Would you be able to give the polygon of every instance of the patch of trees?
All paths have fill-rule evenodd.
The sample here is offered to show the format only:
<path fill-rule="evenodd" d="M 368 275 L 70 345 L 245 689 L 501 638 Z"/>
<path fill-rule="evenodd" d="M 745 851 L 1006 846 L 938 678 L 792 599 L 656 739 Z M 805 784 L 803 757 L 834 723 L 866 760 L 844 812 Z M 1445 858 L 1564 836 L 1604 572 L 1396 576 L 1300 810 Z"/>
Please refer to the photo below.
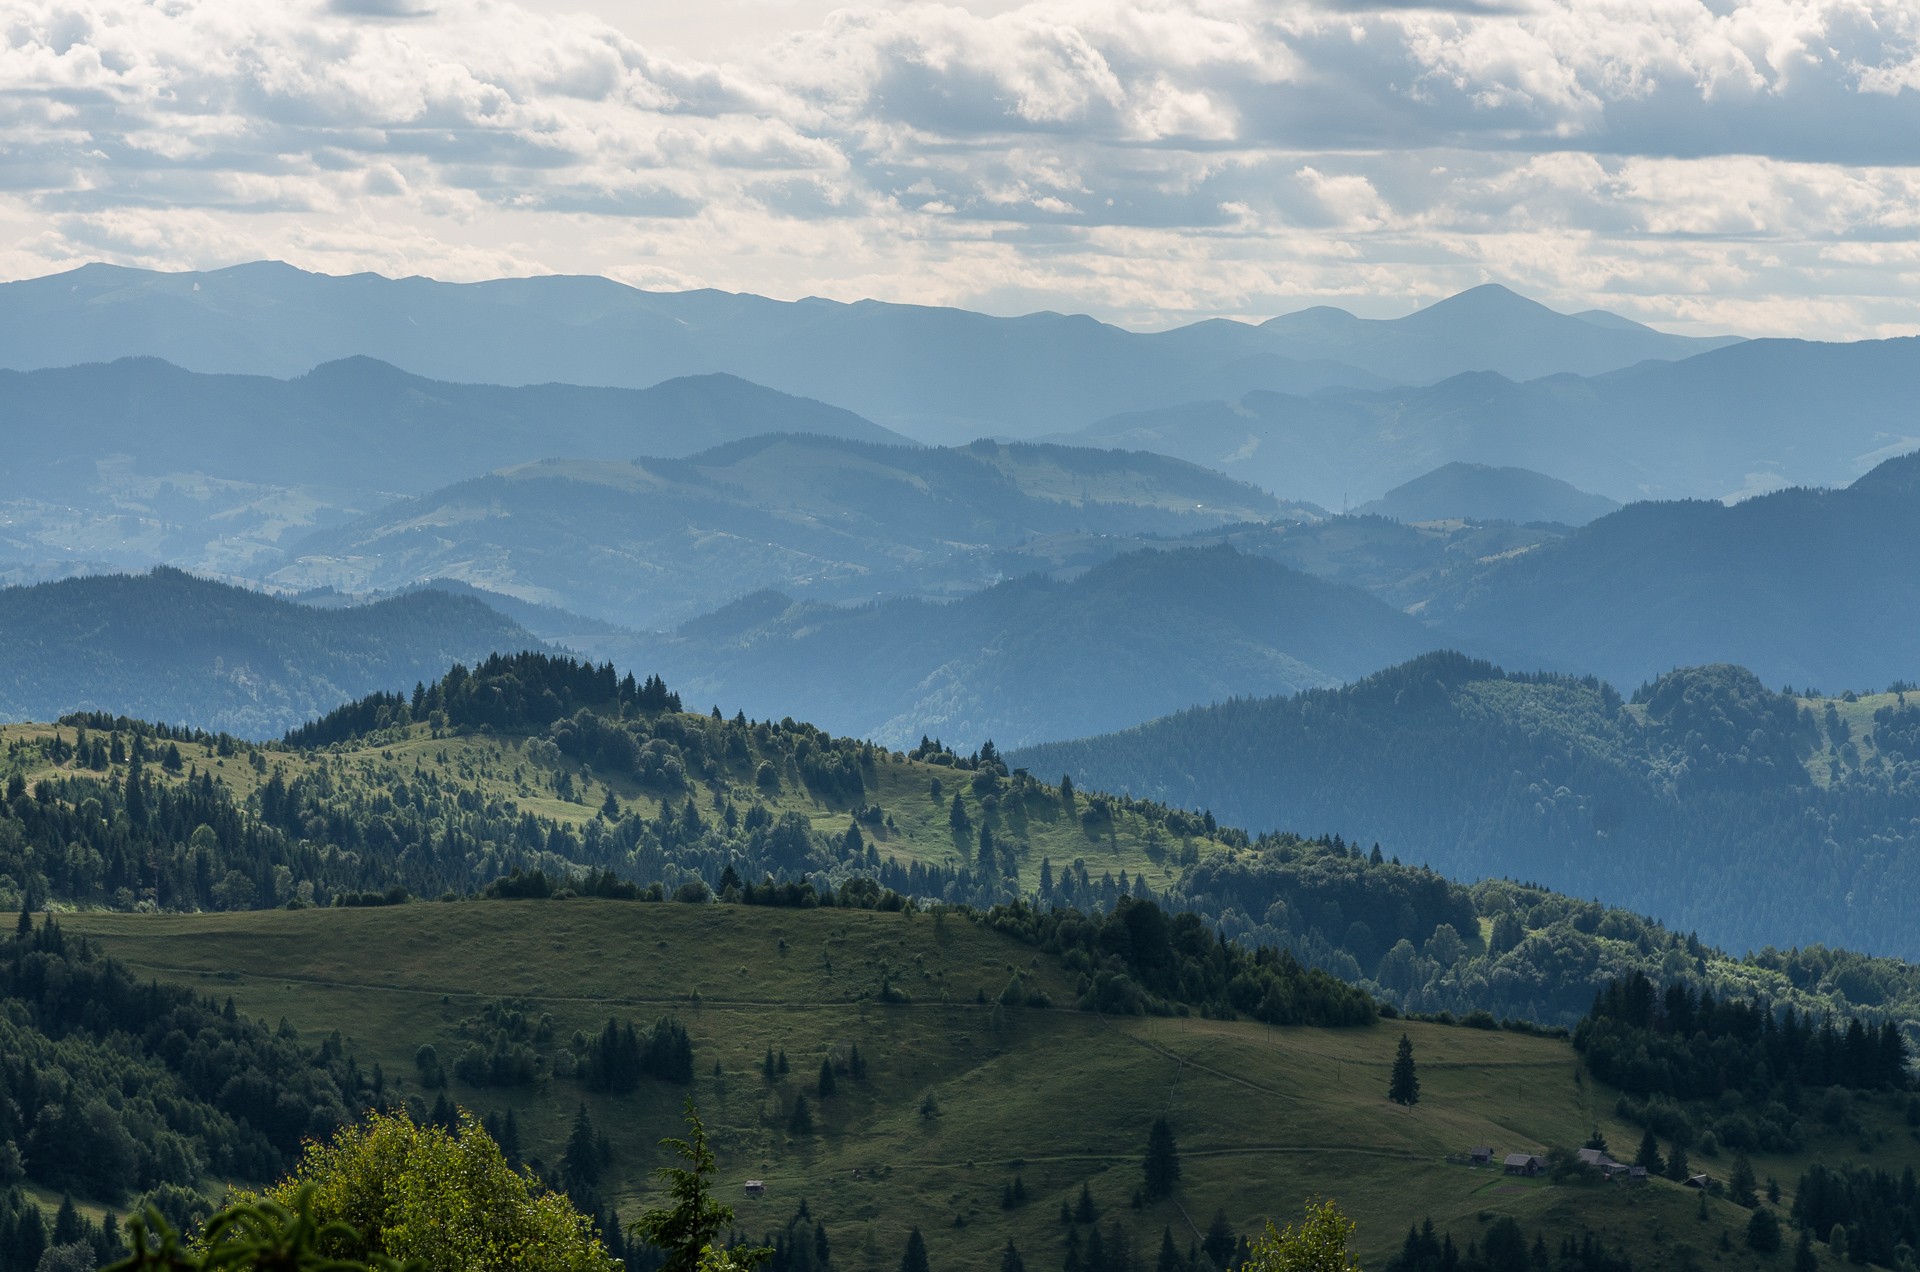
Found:
<path fill-rule="evenodd" d="M 1834 1253 L 1856 1263 L 1898 1267 L 1920 1244 L 1920 1187 L 1910 1166 L 1897 1176 L 1881 1169 L 1851 1166 L 1831 1167 L 1817 1162 L 1804 1172 L 1797 1186 L 1791 1214 L 1795 1222 L 1817 1239 L 1828 1241 Z"/>
<path fill-rule="evenodd" d="M 1080 973 L 1080 1007 L 1115 1014 L 1169 1014 L 1190 1009 L 1225 1020 L 1244 1015 L 1275 1025 L 1364 1025 L 1377 1018 L 1373 998 L 1321 971 L 1302 967 L 1290 954 L 1270 948 L 1248 950 L 1217 937 L 1201 917 L 1190 913 L 1170 916 L 1153 902 L 1121 898 L 1106 915 L 1056 909 L 1044 913 L 1024 904 L 996 907 L 983 919 L 989 927 L 1012 934 L 1059 957 L 1069 970 Z"/>
<path fill-rule="evenodd" d="M 643 1076 L 686 1085 L 693 1079 L 692 1047 L 686 1029 L 671 1016 L 658 1018 L 649 1033 L 642 1036 L 631 1021 L 621 1023 L 610 1017 L 601 1031 L 590 1037 L 582 1033 L 575 1035 L 574 1050 L 582 1060 L 582 1077 L 592 1090 L 623 1092 L 634 1090 Z"/>
<path fill-rule="evenodd" d="M 348 1118 L 349 1109 L 380 1098 L 378 1079 L 368 1081 L 334 1035 L 309 1052 L 289 1027 L 274 1031 L 178 988 L 141 983 L 84 939 L 70 940 L 51 918 L 37 925 L 23 920 L 21 932 L 0 947 L 0 1073 L 0 1145 L 12 1147 L 27 1178 L 44 1186 L 116 1204 L 133 1193 L 196 1184 L 205 1174 L 263 1181 L 286 1169 L 307 1137 L 329 1133 Z"/>
<path fill-rule="evenodd" d="M 1786 1085 L 1898 1091 L 1909 1085 L 1907 1044 L 1891 1021 L 1873 1029 L 1854 1016 L 1841 1027 L 1830 1016 L 1816 1024 L 1789 1007 L 1779 1014 L 1757 1003 L 1736 999 L 1720 1001 L 1685 984 L 1669 985 L 1663 993 L 1643 973 L 1635 972 L 1598 993 L 1588 1017 L 1574 1030 L 1574 1044 L 1597 1077 L 1628 1092 L 1684 1100 L 1716 1100 L 1728 1092 L 1770 1093 Z"/>
<path fill-rule="evenodd" d="M 1410 1227 L 1401 1248 L 1386 1263 L 1386 1272 L 1631 1272 L 1633 1264 L 1623 1251 L 1607 1248 L 1591 1231 L 1563 1235 L 1556 1247 L 1549 1247 L 1545 1232 L 1536 1232 L 1530 1242 L 1524 1228 L 1509 1215 L 1494 1218 L 1477 1237 L 1470 1237 L 1464 1250 L 1456 1245 L 1450 1232 L 1438 1233 L 1431 1219 Z"/>

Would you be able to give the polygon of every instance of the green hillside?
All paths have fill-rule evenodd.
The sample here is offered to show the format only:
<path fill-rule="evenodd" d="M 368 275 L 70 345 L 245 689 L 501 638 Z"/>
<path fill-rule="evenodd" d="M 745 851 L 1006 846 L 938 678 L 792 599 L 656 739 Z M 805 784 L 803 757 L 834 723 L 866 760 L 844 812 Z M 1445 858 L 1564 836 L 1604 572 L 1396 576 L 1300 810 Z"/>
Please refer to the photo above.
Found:
<path fill-rule="evenodd" d="M 1167 1227 L 1184 1252 L 1220 1208 L 1242 1234 L 1269 1216 L 1287 1218 L 1308 1195 L 1332 1195 L 1359 1220 L 1360 1253 L 1374 1267 L 1399 1246 L 1409 1223 L 1429 1215 L 1463 1246 L 1503 1214 L 1550 1239 L 1589 1229 L 1645 1267 L 1668 1266 L 1688 1246 L 1703 1267 L 1787 1267 L 1787 1254 L 1759 1260 L 1741 1244 L 1747 1213 L 1719 1199 L 1697 1220 L 1697 1197 L 1663 1180 L 1638 1188 L 1514 1179 L 1446 1162 L 1482 1143 L 1506 1151 L 1578 1146 L 1597 1125 L 1621 1153 L 1639 1138 L 1563 1040 L 1414 1022 L 1353 1029 L 1286 1028 L 1185 1017 L 1106 1017 L 1067 1009 L 996 1005 L 1015 970 L 1058 1004 L 1072 999 L 1071 975 L 1042 952 L 955 915 L 620 903 L 581 899 L 226 915 L 74 915 L 65 921 L 144 974 L 233 999 L 242 1014 L 287 1021 L 306 1038 L 340 1029 L 363 1070 L 378 1062 L 392 1091 L 431 1103 L 413 1059 L 423 1043 L 456 1057 L 487 1007 L 507 999 L 530 1020 L 551 1016 L 551 1037 L 533 1083 L 499 1088 L 451 1079 L 450 1094 L 480 1113 L 514 1112 L 525 1154 L 556 1162 L 581 1103 L 613 1150 L 603 1196 L 628 1216 L 648 1200 L 646 1179 L 688 1093 L 698 1100 L 720 1156 L 721 1179 L 749 1234 L 781 1228 L 801 1201 L 830 1230 L 836 1268 L 893 1268 L 910 1224 L 922 1227 L 937 1267 L 987 1267 L 1010 1236 L 1033 1267 L 1054 1267 L 1064 1252 L 1060 1208 L 1089 1186 L 1103 1227 L 1116 1219 L 1146 1264 Z M 599 1095 L 551 1068 L 575 1030 L 597 1032 L 609 1016 L 647 1025 L 662 1014 L 678 1019 L 693 1040 L 692 1084 L 645 1080 L 632 1096 Z M 1857 1135 L 1819 1135 L 1807 1151 L 1834 1161 L 1864 1151 L 1883 1169 L 1920 1158 L 1897 1105 L 1859 1099 Z M 1148 1124 L 1164 1115 L 1176 1134 L 1184 1174 L 1172 1200 L 1133 1210 Z M 1410 1112 L 1385 1099 L 1387 1071 L 1401 1031 L 1414 1041 L 1422 1100 Z M 841 1077 L 835 1095 L 817 1098 L 820 1061 L 860 1048 L 867 1079 Z M 1808 1156 L 1754 1158 L 1755 1170 L 1792 1188 Z M 769 1047 L 787 1054 L 791 1072 L 770 1084 L 760 1070 Z M 792 1108 L 802 1093 L 813 1103 L 813 1133 L 791 1130 Z M 1002 1195 L 1017 1176 L 1029 1200 L 1006 1212 Z M 767 1181 L 762 1199 L 740 1191 L 747 1177 Z M 883 980 L 911 1001 L 880 1001 Z"/>
<path fill-rule="evenodd" d="M 1224 822 L 1254 828 L 1323 828 L 1457 878 L 1513 877 L 1630 908 L 1736 949 L 1815 944 L 1840 945 L 1903 957 L 1920 955 L 1911 918 L 1920 897 L 1920 859 L 1911 850 L 1920 800 L 1920 707 L 1900 692 L 1838 701 L 1774 693 L 1741 668 L 1718 666 L 1674 671 L 1626 699 L 1593 678 L 1511 674 L 1455 654 L 1437 654 L 1380 673 L 1348 687 L 1188 710 L 1120 734 L 1015 751 L 1011 762 L 1093 786 L 1214 811 Z"/>

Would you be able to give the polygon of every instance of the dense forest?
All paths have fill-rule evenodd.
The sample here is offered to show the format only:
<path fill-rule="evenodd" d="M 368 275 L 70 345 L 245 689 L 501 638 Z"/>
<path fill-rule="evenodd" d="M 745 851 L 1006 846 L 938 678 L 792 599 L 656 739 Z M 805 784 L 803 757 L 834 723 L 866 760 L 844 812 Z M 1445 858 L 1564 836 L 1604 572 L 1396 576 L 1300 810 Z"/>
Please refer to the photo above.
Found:
<path fill-rule="evenodd" d="M 1720 666 L 1672 671 L 1625 698 L 1595 679 L 1511 674 L 1456 654 L 1433 654 L 1340 689 L 1190 710 L 1121 734 L 1010 752 L 1013 764 L 1174 804 L 1211 807 L 1222 820 L 1245 827 L 1335 831 L 1456 878 L 1526 878 L 1563 892 L 1601 897 L 1734 947 L 1840 942 L 1903 958 L 1920 954 L 1910 917 L 1920 903 L 1920 854 L 1913 851 L 1920 808 L 1920 751 L 1914 745 L 1920 710 L 1901 690 L 1872 699 L 1799 697 L 1769 690 L 1739 668 Z"/>

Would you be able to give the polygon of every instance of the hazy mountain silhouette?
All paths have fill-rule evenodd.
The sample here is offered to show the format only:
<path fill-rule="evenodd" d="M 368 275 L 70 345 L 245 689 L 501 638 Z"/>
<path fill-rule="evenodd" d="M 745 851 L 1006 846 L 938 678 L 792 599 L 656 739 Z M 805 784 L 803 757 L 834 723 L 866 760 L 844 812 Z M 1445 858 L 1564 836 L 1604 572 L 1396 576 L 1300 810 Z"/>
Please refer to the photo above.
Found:
<path fill-rule="evenodd" d="M 271 261 L 208 272 L 165 274 L 102 265 L 0 286 L 0 346 L 12 367 L 37 368 L 148 354 L 198 370 L 291 376 L 332 359 L 368 354 L 437 380 L 512 384 L 565 383 L 641 387 L 676 376 L 723 371 L 790 392 L 835 402 L 925 441 L 963 441 L 982 435 L 1034 436 L 1082 426 L 1117 411 L 1269 390 L 1306 394 L 1326 388 L 1428 382 L 1466 371 L 1491 370 L 1522 379 L 1564 371 L 1594 373 L 1654 358 L 1680 358 L 1728 342 L 1672 336 L 1633 324 L 1557 314 L 1498 287 L 1482 287 L 1401 319 L 1369 320 L 1318 308 L 1262 324 L 1210 321 L 1160 333 L 1132 333 L 1082 316 L 1040 313 L 1005 319 L 961 310 L 876 302 L 782 301 L 711 291 L 648 293 L 600 278 L 549 277 L 454 285 L 426 279 L 315 275 Z"/>

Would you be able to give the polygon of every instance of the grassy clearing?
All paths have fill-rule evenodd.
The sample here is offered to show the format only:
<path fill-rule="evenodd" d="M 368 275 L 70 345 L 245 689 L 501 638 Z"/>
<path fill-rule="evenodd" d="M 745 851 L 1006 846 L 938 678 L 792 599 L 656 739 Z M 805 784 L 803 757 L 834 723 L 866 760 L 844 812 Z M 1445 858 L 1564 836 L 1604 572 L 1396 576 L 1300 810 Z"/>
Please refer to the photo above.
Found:
<path fill-rule="evenodd" d="M 1613 1095 L 1577 1077 L 1576 1056 L 1564 1041 L 1415 1023 L 1341 1032 L 1190 1019 L 1104 1019 L 1070 1010 L 987 1006 L 1018 968 L 1057 1003 L 1071 1002 L 1073 985 L 1045 955 L 955 917 L 574 900 L 209 915 L 76 914 L 65 921 L 150 976 L 191 985 L 274 1023 L 284 1017 L 311 1039 L 339 1028 L 366 1070 L 379 1063 L 391 1086 L 418 1091 L 412 1055 L 423 1042 L 456 1056 L 459 1024 L 495 998 L 522 997 L 553 1016 L 561 1039 L 618 1015 L 645 1025 L 669 1011 L 687 1026 L 695 1046 L 695 1096 L 713 1132 L 722 1175 L 749 1231 L 782 1224 L 803 1197 L 828 1225 L 844 1267 L 892 1268 L 911 1224 L 921 1225 L 939 1266 L 986 1267 L 1010 1234 L 1035 1269 L 1053 1266 L 1063 1245 L 1059 1206 L 1088 1182 L 1105 1218 L 1118 1215 L 1148 1258 L 1166 1225 L 1183 1247 L 1221 1206 L 1241 1230 L 1294 1213 L 1309 1195 L 1332 1195 L 1355 1216 L 1367 1265 L 1381 1264 L 1412 1222 L 1429 1215 L 1463 1242 L 1497 1214 L 1567 1230 L 1583 1226 L 1627 1247 L 1640 1267 L 1681 1266 L 1683 1245 L 1703 1267 L 1788 1266 L 1752 1258 L 1738 1241 L 1746 1213 L 1717 1200 L 1699 1222 L 1696 1196 L 1671 1185 L 1555 1187 L 1444 1163 L 1477 1143 L 1505 1150 L 1579 1144 L 1596 1124 L 1618 1151 L 1630 1151 L 1639 1133 L 1613 1118 Z M 615 1150 L 611 1194 L 629 1217 L 645 1202 L 659 1137 L 675 1132 L 685 1088 L 649 1081 L 633 1096 L 593 1095 L 572 1079 L 547 1077 L 527 1088 L 452 1088 L 475 1111 L 515 1109 L 527 1153 L 556 1160 L 576 1107 L 584 1102 Z M 1186 1173 L 1174 1201 L 1131 1210 L 1149 1124 L 1164 1115 L 1175 1129 Z M 795 1096 L 813 1093 L 821 1057 L 854 1042 L 870 1060 L 870 1080 L 815 1104 L 817 1134 L 794 1137 L 786 1127 Z M 1920 1153 L 1892 1108 L 1864 1110 L 1873 1164 L 1897 1169 Z M 1388 1067 L 1402 1027 L 1413 1039 L 1425 1098 L 1410 1112 L 1385 1100 Z M 1761 1159 L 1755 1169 L 1791 1187 L 1805 1159 Z M 768 1047 L 786 1051 L 792 1072 L 771 1085 L 759 1071 Z M 1000 1193 L 1018 1173 L 1031 1201 L 1004 1213 Z M 912 1001 L 885 1005 L 872 998 L 884 976 Z M 736 1190 L 750 1176 L 769 1181 L 767 1197 L 751 1201 Z M 1859 1144 L 1816 1145 L 1829 1160 L 1858 1155 Z M 921 1114 L 929 1091 L 940 1113 Z"/>

